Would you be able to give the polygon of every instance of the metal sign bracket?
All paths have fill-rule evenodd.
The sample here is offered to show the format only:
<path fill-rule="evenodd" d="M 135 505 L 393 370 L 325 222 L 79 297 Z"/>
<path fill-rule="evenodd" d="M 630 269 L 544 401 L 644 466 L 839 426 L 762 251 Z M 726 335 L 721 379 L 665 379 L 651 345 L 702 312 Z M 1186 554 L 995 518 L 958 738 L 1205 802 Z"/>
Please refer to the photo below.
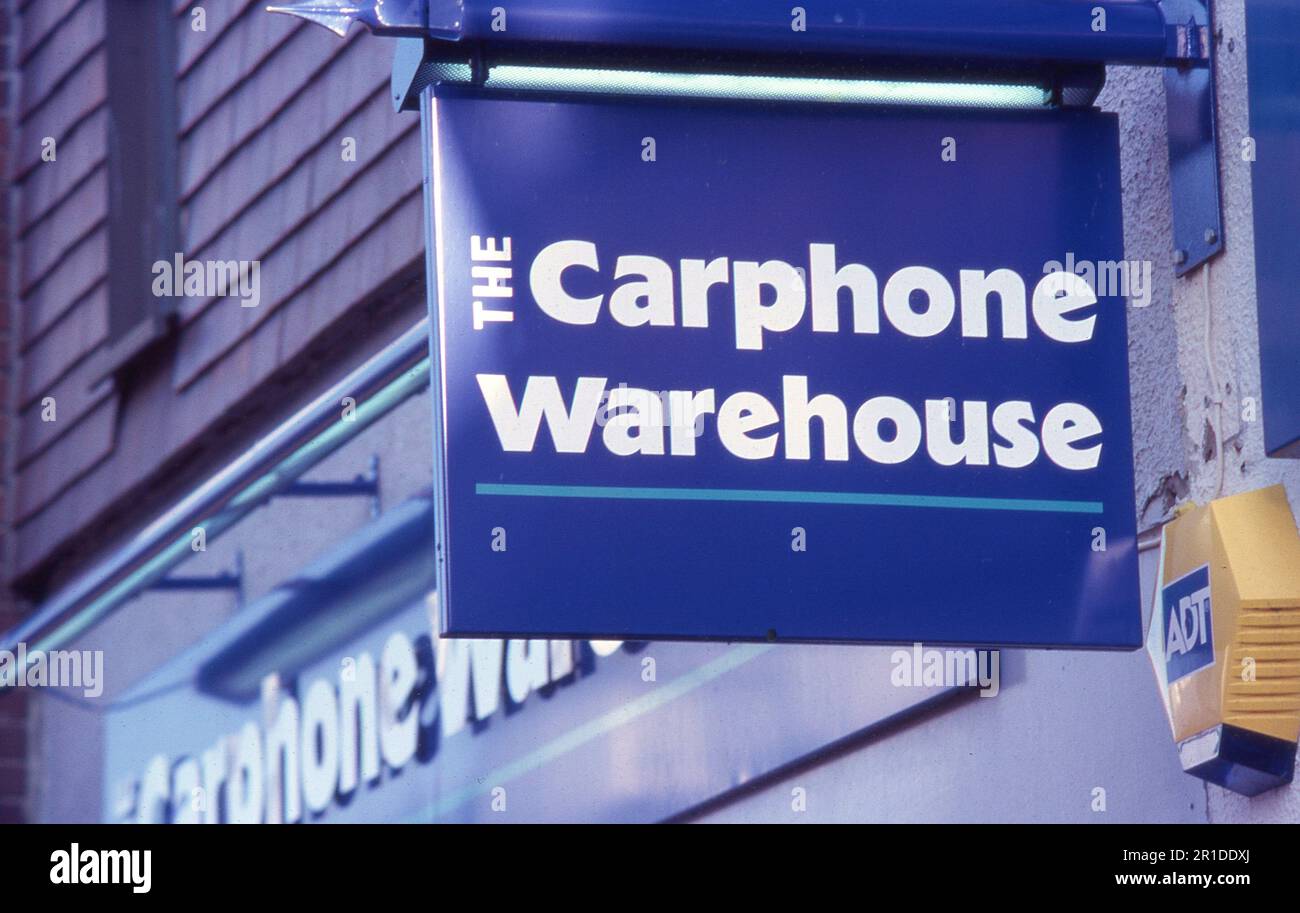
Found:
<path fill-rule="evenodd" d="M 1169 26 L 1172 56 L 1187 62 L 1164 67 L 1164 80 L 1167 104 L 1168 140 L 1174 240 L 1173 260 L 1176 275 L 1184 276 L 1224 249 L 1217 138 L 1215 39 L 1211 0 L 1161 0 L 1160 6 Z"/>

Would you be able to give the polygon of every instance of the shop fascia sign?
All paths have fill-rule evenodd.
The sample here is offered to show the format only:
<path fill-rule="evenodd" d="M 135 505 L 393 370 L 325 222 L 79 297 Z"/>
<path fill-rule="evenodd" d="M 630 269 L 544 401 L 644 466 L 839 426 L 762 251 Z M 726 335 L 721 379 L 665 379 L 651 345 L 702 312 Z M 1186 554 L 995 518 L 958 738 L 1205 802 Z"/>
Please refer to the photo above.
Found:
<path fill-rule="evenodd" d="M 142 823 L 294 823 L 324 812 L 337 800 L 361 789 L 382 787 L 383 772 L 397 773 L 415 758 L 425 703 L 436 702 L 439 733 L 443 739 L 462 734 L 471 723 L 488 719 L 499 711 L 504 693 L 514 705 L 522 705 L 535 690 L 574 676 L 576 644 L 570 641 L 436 640 L 434 668 L 426 668 L 413 640 L 403 631 L 394 631 L 376 656 L 365 650 L 344 659 L 335 677 L 317 677 L 291 693 L 276 674 L 265 679 L 259 714 L 206 748 L 177 758 L 158 753 L 137 778 L 117 785 L 121 796 L 117 817 Z M 610 656 L 623 645 L 618 641 L 591 642 L 596 657 Z"/>

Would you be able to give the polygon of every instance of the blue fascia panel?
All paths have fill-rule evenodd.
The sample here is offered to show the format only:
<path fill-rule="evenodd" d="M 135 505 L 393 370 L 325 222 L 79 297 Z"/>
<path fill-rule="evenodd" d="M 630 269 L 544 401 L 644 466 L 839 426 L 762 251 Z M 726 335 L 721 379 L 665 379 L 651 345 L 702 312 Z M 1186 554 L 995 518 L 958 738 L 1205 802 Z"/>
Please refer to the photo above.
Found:
<path fill-rule="evenodd" d="M 1300 64 L 1300 5 L 1293 0 L 1251 0 L 1246 9 L 1251 134 L 1255 148 L 1255 161 L 1250 166 L 1252 175 L 1256 281 L 1260 344 L 1262 413 L 1266 452 L 1273 457 L 1300 457 L 1300 261 L 1295 254 L 1296 239 L 1300 236 Z"/>

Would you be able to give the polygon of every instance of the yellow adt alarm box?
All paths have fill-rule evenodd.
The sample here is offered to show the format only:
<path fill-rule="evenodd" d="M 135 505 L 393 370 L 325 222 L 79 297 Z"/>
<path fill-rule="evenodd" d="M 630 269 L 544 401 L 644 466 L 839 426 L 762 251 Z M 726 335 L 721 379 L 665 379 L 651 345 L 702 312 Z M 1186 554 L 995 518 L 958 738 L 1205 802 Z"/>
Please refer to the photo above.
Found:
<path fill-rule="evenodd" d="M 1220 499 L 1187 511 L 1165 526 L 1147 646 L 1165 701 L 1184 771 L 1249 797 L 1292 780 L 1300 726 L 1300 537 L 1282 485 Z"/>

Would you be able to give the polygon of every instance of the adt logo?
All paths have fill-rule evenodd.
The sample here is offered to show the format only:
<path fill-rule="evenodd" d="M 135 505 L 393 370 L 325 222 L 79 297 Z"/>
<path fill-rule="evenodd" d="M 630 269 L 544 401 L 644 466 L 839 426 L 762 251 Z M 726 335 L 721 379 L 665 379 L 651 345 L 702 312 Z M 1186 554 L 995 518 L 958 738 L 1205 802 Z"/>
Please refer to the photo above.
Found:
<path fill-rule="evenodd" d="M 1168 681 L 1171 683 L 1214 663 L 1209 569 L 1207 564 L 1165 586 L 1162 592 L 1163 613 L 1166 619 L 1166 664 Z"/>

